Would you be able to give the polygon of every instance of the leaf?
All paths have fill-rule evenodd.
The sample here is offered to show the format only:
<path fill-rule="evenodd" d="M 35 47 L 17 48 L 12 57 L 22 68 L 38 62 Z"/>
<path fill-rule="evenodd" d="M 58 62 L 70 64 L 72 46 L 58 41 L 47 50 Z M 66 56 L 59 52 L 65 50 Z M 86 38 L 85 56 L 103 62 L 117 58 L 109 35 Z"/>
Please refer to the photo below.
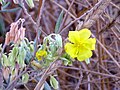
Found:
<path fill-rule="evenodd" d="M 19 53 L 17 59 L 16 59 L 18 63 L 21 67 L 25 67 L 25 63 L 26 51 L 24 48 L 25 47 L 19 47 Z"/>
<path fill-rule="evenodd" d="M 12 1 L 16 4 L 19 4 L 19 1 L 18 0 L 14 0 Z"/>
<path fill-rule="evenodd" d="M 20 54 L 19 56 L 18 54 L 17 61 L 21 68 L 24 68 L 25 67 L 25 63 Z"/>
<path fill-rule="evenodd" d="M 34 39 L 34 45 L 33 43 L 34 47 L 34 51 L 37 51 L 38 39 L 38 38 L 39 37 L 40 37 L 41 33 L 41 26 L 38 30 L 37 34 L 38 33 L 37 35 L 39 36 L 38 37 L 37 37 Z"/>
<path fill-rule="evenodd" d="M 60 14 L 56 23 L 55 30 L 56 35 L 58 33 L 59 33 L 60 24 L 61 24 L 63 17 L 63 9 Z"/>
<path fill-rule="evenodd" d="M 62 37 L 58 34 L 55 35 L 56 42 L 58 46 L 58 47 L 62 47 Z"/>
<path fill-rule="evenodd" d="M 20 9 L 22 8 L 18 7 L 16 8 L 10 9 L 6 9 L 0 10 L 0 12 L 15 12 Z"/>
<path fill-rule="evenodd" d="M 8 6 L 12 3 L 8 2 L 6 4 L 2 6 L 2 10 L 3 10 L 8 7 Z"/>
<path fill-rule="evenodd" d="M 16 47 L 13 47 L 12 52 L 13 56 L 16 58 L 18 54 L 18 47 L 14 46 Z"/>
<path fill-rule="evenodd" d="M 29 45 L 30 51 L 30 52 L 34 52 L 34 45 L 32 44 Z"/>
<path fill-rule="evenodd" d="M 10 61 L 9 65 L 13 67 L 15 67 L 15 63 L 13 54 L 11 53 L 9 53 L 8 60 L 9 61 Z"/>
<path fill-rule="evenodd" d="M 6 55 L 4 53 L 2 56 L 3 62 L 3 66 L 9 66 L 9 61 Z"/>
<path fill-rule="evenodd" d="M 25 1 L 30 8 L 33 8 L 34 6 L 33 0 L 25 0 Z"/>
<path fill-rule="evenodd" d="M 55 89 L 58 89 L 59 88 L 58 83 L 58 81 L 52 76 L 50 76 L 50 82 L 51 86 Z"/>
<path fill-rule="evenodd" d="M 22 83 L 27 83 L 29 79 L 29 74 L 28 73 L 24 73 L 26 74 L 22 75 Z"/>
<path fill-rule="evenodd" d="M 53 55 L 57 53 L 56 52 L 61 46 L 62 48 L 62 37 L 58 34 L 53 34 L 55 33 L 51 34 L 45 38 L 47 38 L 47 39 L 50 50 Z"/>
<path fill-rule="evenodd" d="M 46 81 L 44 85 L 44 90 L 52 90 L 48 83 Z"/>
<path fill-rule="evenodd" d="M 57 49 L 56 48 L 54 44 L 51 44 L 50 46 L 49 44 L 50 50 L 53 56 L 55 54 Z"/>
<path fill-rule="evenodd" d="M 86 64 L 89 64 L 90 63 L 90 59 L 89 58 L 85 60 Z"/>
<path fill-rule="evenodd" d="M 2 15 L 0 13 L 0 36 L 4 36 L 5 29 L 5 25 Z"/>
<path fill-rule="evenodd" d="M 26 53 L 25 60 L 26 64 L 30 64 L 29 63 L 32 57 L 33 56 L 31 52 L 27 50 Z"/>
<path fill-rule="evenodd" d="M 24 47 L 19 47 L 19 53 L 21 57 L 22 60 L 24 60 L 26 55 L 26 51 Z"/>
<path fill-rule="evenodd" d="M 0 0 L 0 2 L 3 6 L 6 2 L 5 0 Z"/>
<path fill-rule="evenodd" d="M 63 64 L 66 65 L 68 65 L 70 61 L 67 59 L 62 57 L 59 59 L 63 60 Z"/>
<path fill-rule="evenodd" d="M 66 65 L 72 65 L 72 61 L 71 60 L 64 57 L 60 57 L 61 60 L 63 60 L 63 64 Z"/>

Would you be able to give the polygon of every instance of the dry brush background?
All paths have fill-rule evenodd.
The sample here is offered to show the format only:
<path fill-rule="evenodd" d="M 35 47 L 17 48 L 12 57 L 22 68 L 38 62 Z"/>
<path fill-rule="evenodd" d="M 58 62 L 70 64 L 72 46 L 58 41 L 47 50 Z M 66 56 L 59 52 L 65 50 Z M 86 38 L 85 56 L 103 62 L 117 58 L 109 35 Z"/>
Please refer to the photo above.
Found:
<path fill-rule="evenodd" d="M 96 37 L 97 41 L 96 48 L 97 49 L 93 52 L 94 54 L 90 60 L 91 61 L 88 65 L 84 62 L 75 61 L 72 66 L 65 66 L 61 65 L 58 69 L 53 72 L 58 75 L 57 78 L 58 82 L 59 80 L 60 86 L 60 90 L 120 90 L 120 0 L 41 0 L 37 1 L 34 1 L 35 7 L 31 9 L 27 6 L 25 2 L 24 3 L 20 9 L 15 12 L 0 12 L 0 20 L 4 21 L 5 28 L 3 32 L 1 29 L 1 32 L 0 43 L 4 43 L 4 36 L 7 31 L 9 31 L 10 25 L 12 22 L 16 21 L 20 18 L 24 18 L 25 20 L 24 27 L 26 27 L 26 37 L 30 40 L 34 40 L 37 35 L 37 30 L 41 30 L 42 34 L 39 39 L 39 43 L 42 43 L 42 39 L 47 35 L 54 33 L 55 25 L 59 15 L 63 9 L 63 19 L 59 29 L 59 34 L 62 35 L 63 42 L 67 37 L 68 31 L 73 31 L 76 29 L 89 28 L 93 34 L 92 37 Z M 32 87 L 35 87 L 34 82 L 29 82 L 24 89 L 25 90 L 32 90 Z M 6 0 L 12 2 L 7 9 L 19 7 L 18 5 L 14 4 L 12 0 Z M 8 46 L 5 51 L 9 50 Z M 23 89 L 19 89 L 17 90 L 21 90 Z M 38 28 L 41 27 L 41 29 Z"/>

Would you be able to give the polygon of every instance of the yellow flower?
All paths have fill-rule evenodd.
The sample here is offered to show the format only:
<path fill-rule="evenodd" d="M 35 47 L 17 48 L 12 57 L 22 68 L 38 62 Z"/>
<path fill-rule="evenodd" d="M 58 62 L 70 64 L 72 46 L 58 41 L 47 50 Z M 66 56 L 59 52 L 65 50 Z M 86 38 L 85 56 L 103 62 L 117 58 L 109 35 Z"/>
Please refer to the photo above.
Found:
<path fill-rule="evenodd" d="M 66 43 L 65 48 L 66 53 L 68 53 L 72 58 L 76 58 L 80 61 L 83 61 L 91 57 L 92 55 L 92 51 L 90 50 L 95 50 L 95 46 L 96 40 L 95 38 L 90 38 L 91 34 L 91 31 L 85 28 L 86 29 L 83 29 L 79 31 L 69 31 L 69 38 L 68 38 L 70 42 L 71 43 Z"/>
<path fill-rule="evenodd" d="M 42 57 L 45 57 L 47 54 L 48 53 L 44 50 L 38 50 L 36 53 L 36 57 L 38 60 L 42 60 Z"/>

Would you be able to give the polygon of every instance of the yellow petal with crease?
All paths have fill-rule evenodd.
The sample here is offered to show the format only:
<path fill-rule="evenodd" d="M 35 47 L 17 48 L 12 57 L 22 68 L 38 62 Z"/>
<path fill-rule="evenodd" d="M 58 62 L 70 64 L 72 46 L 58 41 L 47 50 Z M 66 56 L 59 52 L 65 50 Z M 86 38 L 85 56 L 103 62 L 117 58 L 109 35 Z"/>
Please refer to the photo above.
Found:
<path fill-rule="evenodd" d="M 78 51 L 76 47 L 72 44 L 70 43 L 66 43 L 65 47 L 65 51 L 73 58 L 75 58 L 77 55 Z"/>
<path fill-rule="evenodd" d="M 81 41 L 83 41 L 89 38 L 91 34 L 91 31 L 87 29 L 83 29 L 79 31 L 79 37 Z"/>
<path fill-rule="evenodd" d="M 92 55 L 92 51 L 90 50 L 80 50 L 77 56 L 77 58 L 79 61 L 83 61 L 91 57 Z"/>
<path fill-rule="evenodd" d="M 95 50 L 95 46 L 96 40 L 95 38 L 91 38 L 87 40 L 84 42 L 84 47 L 85 47 L 90 50 Z"/>
<path fill-rule="evenodd" d="M 68 37 L 69 41 L 71 41 L 72 43 L 76 43 L 80 41 L 80 38 L 79 31 L 69 31 L 69 39 Z"/>

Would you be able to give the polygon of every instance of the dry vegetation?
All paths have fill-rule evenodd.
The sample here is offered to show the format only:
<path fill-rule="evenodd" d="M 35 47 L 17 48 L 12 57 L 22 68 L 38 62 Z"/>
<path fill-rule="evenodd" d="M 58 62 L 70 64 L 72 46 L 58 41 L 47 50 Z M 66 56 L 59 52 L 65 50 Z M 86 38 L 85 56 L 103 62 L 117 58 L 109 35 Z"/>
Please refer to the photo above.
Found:
<path fill-rule="evenodd" d="M 75 31 L 75 29 L 79 30 L 83 28 L 88 28 L 90 29 L 92 33 L 92 37 L 95 37 L 97 41 L 96 48 L 92 57 L 90 60 L 90 64 L 86 64 L 85 62 L 74 61 L 73 66 L 69 66 L 59 65 L 49 66 L 46 70 L 42 75 L 42 79 L 43 78 L 41 82 L 36 80 L 35 79 L 36 75 L 41 76 L 41 74 L 37 73 L 33 70 L 29 71 L 31 72 L 30 78 L 31 78 L 29 82 L 23 86 L 24 85 L 16 85 L 17 89 L 18 90 L 33 90 L 33 89 L 38 83 L 40 86 L 40 83 L 45 81 L 46 79 L 49 83 L 49 75 L 53 73 L 59 76 L 56 77 L 57 81 L 58 80 L 60 88 L 59 90 L 120 90 L 120 0 L 44 0 L 34 1 L 35 7 L 31 9 L 27 6 L 25 2 L 23 2 L 20 7 L 18 4 L 14 4 L 12 0 L 5 0 L 11 2 L 11 4 L 6 9 L 20 8 L 14 12 L 0 10 L 0 21 L 0 25 L 4 25 L 0 28 L 0 32 L 1 36 L 0 39 L 0 43 L 4 43 L 5 34 L 9 31 L 11 23 L 16 21 L 20 18 L 24 18 L 25 20 L 24 26 L 26 29 L 26 36 L 30 41 L 36 39 L 34 38 L 39 38 L 37 43 L 42 43 L 43 38 L 48 35 L 52 33 L 54 33 L 55 25 L 60 14 L 63 9 L 63 17 L 62 22 L 59 29 L 59 34 L 62 35 L 63 42 L 66 42 L 65 41 L 68 36 L 68 31 Z M 8 51 L 12 48 L 6 45 L 5 52 L 10 52 Z M 38 31 L 41 31 L 42 33 L 40 37 L 38 37 Z M 10 85 L 15 85 L 16 80 L 15 82 Z M 34 83 L 32 79 L 32 78 L 34 77 Z M 6 89 L 9 90 L 11 89 Z"/>

